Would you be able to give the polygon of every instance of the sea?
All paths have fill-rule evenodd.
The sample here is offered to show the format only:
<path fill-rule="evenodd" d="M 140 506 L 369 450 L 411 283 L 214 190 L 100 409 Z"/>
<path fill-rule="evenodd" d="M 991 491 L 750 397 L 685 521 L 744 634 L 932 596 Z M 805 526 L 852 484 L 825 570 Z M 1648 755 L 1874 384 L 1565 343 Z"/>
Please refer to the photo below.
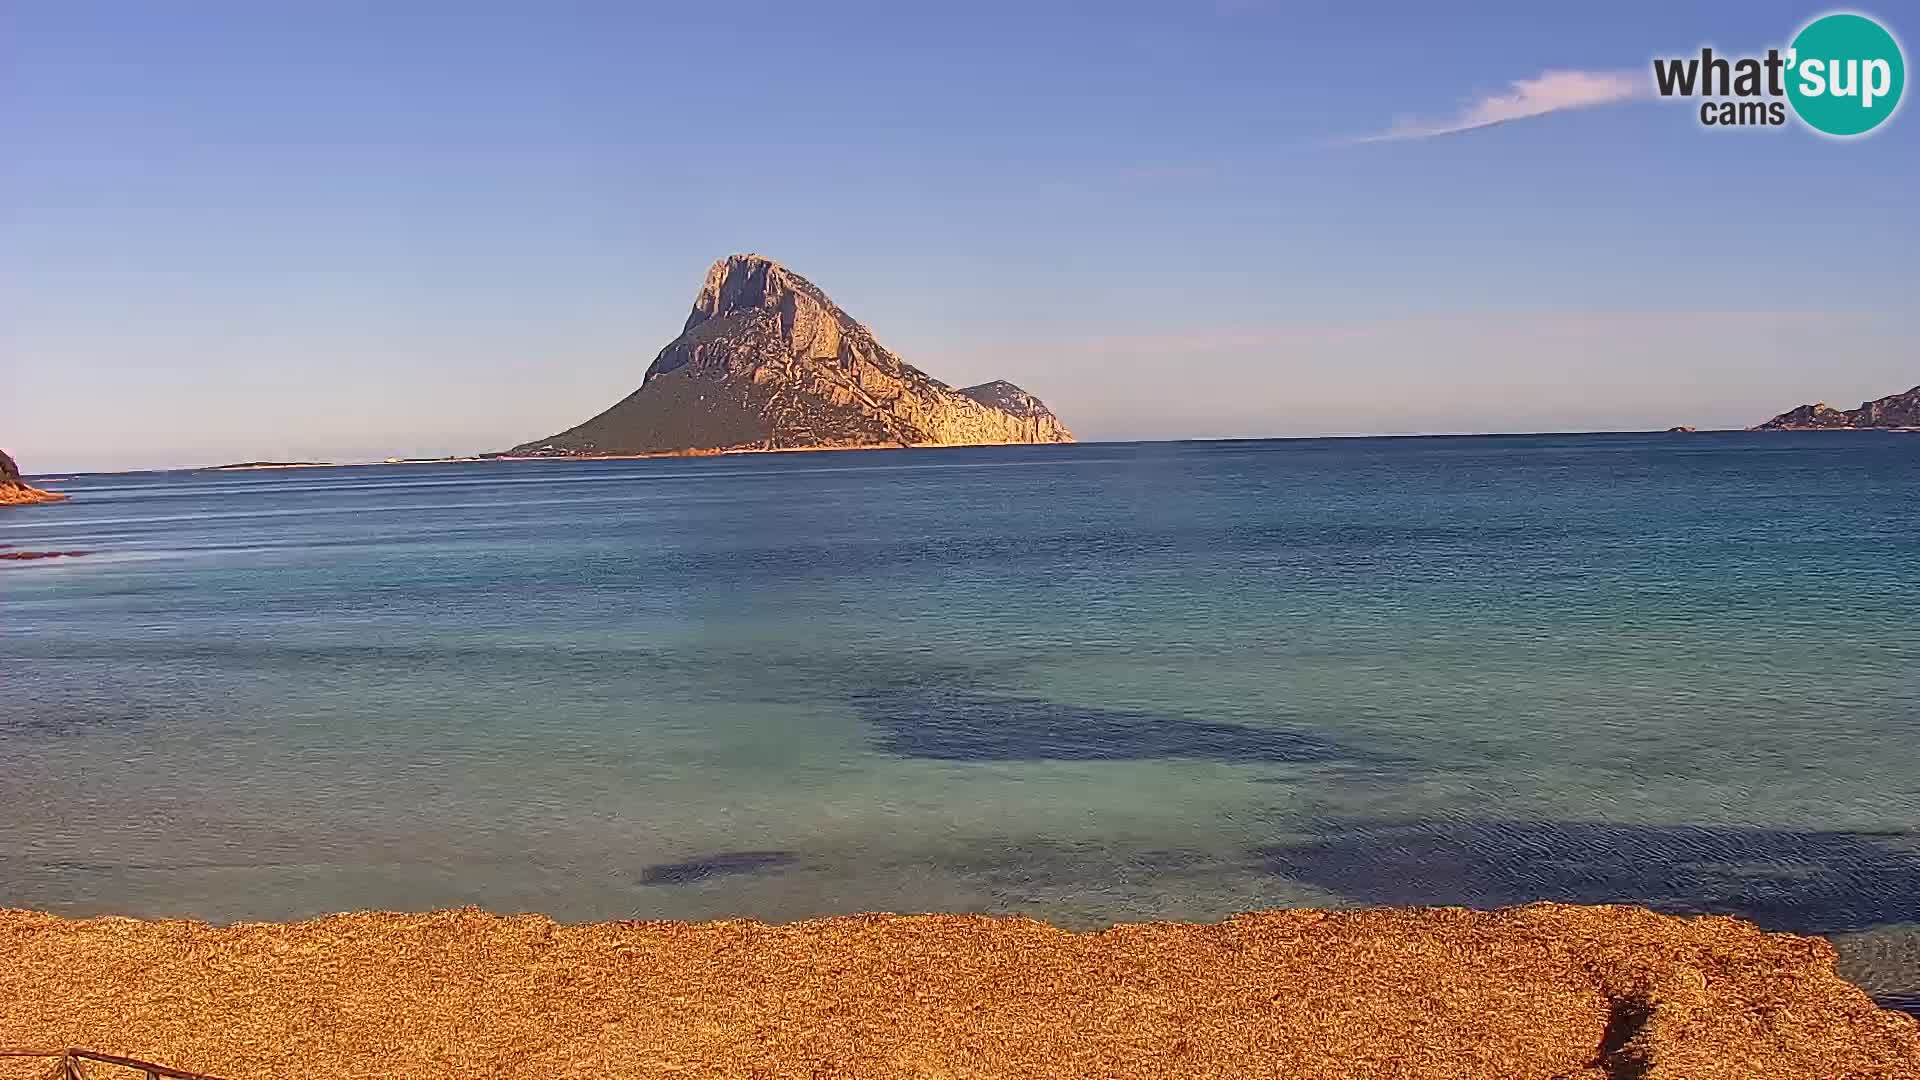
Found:
<path fill-rule="evenodd" d="M 1080 928 L 1137 920 L 1210 920 L 1267 907 L 1629 902 L 1681 913 L 1726 913 L 1835 941 L 1844 972 L 1888 1003 L 1920 1009 L 1920 437 L 1902 433 L 1822 432 L 1363 439 L 1117 444 L 75 475 L 47 480 L 72 501 L 0 512 L 0 545 L 88 555 L 0 564 L 0 906 L 217 920 L 286 920 L 345 910 L 477 906 L 571 920 L 754 918 L 778 921 L 857 911 L 1008 913 Z"/>

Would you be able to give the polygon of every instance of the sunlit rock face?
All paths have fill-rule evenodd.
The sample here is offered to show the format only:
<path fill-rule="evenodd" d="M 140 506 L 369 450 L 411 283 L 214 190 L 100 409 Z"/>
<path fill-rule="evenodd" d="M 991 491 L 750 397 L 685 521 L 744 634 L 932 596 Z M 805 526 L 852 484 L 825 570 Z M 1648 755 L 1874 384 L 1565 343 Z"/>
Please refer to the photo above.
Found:
<path fill-rule="evenodd" d="M 1815 403 L 1798 407 L 1757 426 L 1755 430 L 1803 430 L 1891 428 L 1920 428 L 1920 385 L 1911 390 L 1864 403 L 1855 410 L 1838 410 L 1824 403 Z"/>
<path fill-rule="evenodd" d="M 0 451 L 0 506 L 19 505 L 58 501 L 67 496 L 33 487 L 26 483 L 15 461 L 3 451 Z"/>
<path fill-rule="evenodd" d="M 742 254 L 716 262 L 707 274 L 680 336 L 666 346 L 647 369 L 640 388 L 600 415 L 551 437 L 514 448 L 512 455 L 576 455 L 1073 442 L 1072 433 L 1038 398 L 1003 380 L 958 390 L 906 363 L 806 279 L 759 255 Z"/>

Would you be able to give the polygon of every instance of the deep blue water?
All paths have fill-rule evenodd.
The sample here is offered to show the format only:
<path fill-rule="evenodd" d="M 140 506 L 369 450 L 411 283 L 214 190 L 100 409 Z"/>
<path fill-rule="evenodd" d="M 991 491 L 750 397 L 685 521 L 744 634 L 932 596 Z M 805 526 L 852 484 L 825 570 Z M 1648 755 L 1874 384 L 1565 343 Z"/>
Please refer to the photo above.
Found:
<path fill-rule="evenodd" d="M 1027 913 L 1074 925 L 1143 918 L 1211 918 L 1262 905 L 1623 901 L 1742 914 L 1773 927 L 1835 935 L 1854 974 L 1883 992 L 1920 992 L 1920 436 L 1818 433 L 1149 444 L 77 476 L 55 483 L 72 502 L 0 512 L 0 544 L 95 551 L 86 558 L 0 565 L 0 902 L 52 910 L 281 919 L 340 909 L 478 905 L 579 919 L 946 909 Z"/>

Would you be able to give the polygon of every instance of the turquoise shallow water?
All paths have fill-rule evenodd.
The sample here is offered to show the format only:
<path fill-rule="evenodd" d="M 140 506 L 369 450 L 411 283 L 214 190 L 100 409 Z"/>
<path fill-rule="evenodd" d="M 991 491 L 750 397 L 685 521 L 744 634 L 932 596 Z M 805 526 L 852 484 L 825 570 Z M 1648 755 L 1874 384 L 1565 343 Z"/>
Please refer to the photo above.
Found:
<path fill-rule="evenodd" d="M 0 544 L 96 551 L 86 558 L 0 565 L 0 903 L 57 910 L 282 919 L 344 909 L 478 905 L 575 919 L 752 915 L 778 920 L 854 909 L 1023 912 L 1076 926 L 1140 918 L 1211 918 L 1262 905 L 1622 901 L 1742 914 L 1774 927 L 1835 935 L 1855 975 L 1886 995 L 1920 992 L 1920 537 L 1920 436 L 1823 434 L 1589 436 L 998 448 L 611 462 L 533 462 L 71 477 L 72 502 L 0 513 Z"/>

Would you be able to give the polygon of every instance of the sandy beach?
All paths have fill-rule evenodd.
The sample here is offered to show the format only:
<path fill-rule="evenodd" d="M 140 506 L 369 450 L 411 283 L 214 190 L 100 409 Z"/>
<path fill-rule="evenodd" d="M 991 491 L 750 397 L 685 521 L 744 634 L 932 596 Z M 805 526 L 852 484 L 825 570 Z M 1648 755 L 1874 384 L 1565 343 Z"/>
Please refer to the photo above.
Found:
<path fill-rule="evenodd" d="M 183 921 L 71 920 L 25 911 L 0 912 L 0 1047 L 76 1045 L 233 1079 L 812 1076 L 821 1077 L 1259 1077 L 1277 1080 L 1490 1078 L 1692 1080 L 1920 1077 L 1920 1022 L 1880 1008 L 1834 974 L 1831 946 L 1724 918 L 1675 919 L 1639 909 L 1538 905 L 1488 914 L 1455 909 L 1261 912 L 1216 924 L 1142 924 L 1077 935 L 1031 920 L 957 916 L 851 916 L 777 926 L 754 922 L 557 924 L 541 916 L 500 917 L 471 909 L 415 915 L 360 913 L 291 924 L 209 925 Z M 33 1077 L 43 1064 L 14 1060 L 0 1077 Z"/>

